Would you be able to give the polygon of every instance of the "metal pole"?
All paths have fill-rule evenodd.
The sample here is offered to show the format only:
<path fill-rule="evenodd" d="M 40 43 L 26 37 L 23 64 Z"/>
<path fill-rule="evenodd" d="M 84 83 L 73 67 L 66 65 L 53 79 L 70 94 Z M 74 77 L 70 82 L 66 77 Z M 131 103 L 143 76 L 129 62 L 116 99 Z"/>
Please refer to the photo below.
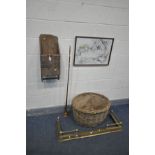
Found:
<path fill-rule="evenodd" d="M 68 73 L 67 86 L 66 99 L 66 101 L 64 111 L 64 117 L 67 117 L 68 115 L 67 106 L 68 98 L 68 94 L 69 82 L 70 68 L 70 56 L 71 50 L 71 46 L 69 46 L 69 58 L 68 69 Z"/>

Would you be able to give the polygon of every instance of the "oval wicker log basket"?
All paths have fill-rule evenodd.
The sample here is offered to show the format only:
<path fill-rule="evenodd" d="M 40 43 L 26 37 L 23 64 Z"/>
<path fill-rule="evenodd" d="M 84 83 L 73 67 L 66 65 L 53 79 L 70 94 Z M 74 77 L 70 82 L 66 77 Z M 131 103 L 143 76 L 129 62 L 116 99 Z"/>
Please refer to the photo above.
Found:
<path fill-rule="evenodd" d="M 84 93 L 79 95 L 75 97 L 74 98 L 72 102 L 72 106 L 73 114 L 75 121 L 79 124 L 83 126 L 90 127 L 94 127 L 99 124 L 103 122 L 107 115 L 111 104 L 108 98 L 100 94 L 93 93 L 89 92 L 90 93 Z"/>

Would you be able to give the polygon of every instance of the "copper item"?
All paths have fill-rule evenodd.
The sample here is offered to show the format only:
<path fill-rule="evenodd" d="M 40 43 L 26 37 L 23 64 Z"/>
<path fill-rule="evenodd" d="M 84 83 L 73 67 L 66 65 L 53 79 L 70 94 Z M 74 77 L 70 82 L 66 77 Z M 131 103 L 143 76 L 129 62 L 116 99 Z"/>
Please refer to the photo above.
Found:
<path fill-rule="evenodd" d="M 81 131 L 77 129 L 69 131 L 65 131 L 63 130 L 61 124 L 60 119 L 58 116 L 56 123 L 56 135 L 59 142 L 63 142 L 72 140 L 77 139 L 79 139 L 91 137 L 102 135 L 115 132 L 119 132 L 122 131 L 123 127 L 123 123 L 119 120 L 116 114 L 112 111 L 110 111 L 109 114 L 111 117 L 113 121 L 113 123 L 111 124 L 106 125 L 106 127 L 95 129 L 93 130 Z"/>

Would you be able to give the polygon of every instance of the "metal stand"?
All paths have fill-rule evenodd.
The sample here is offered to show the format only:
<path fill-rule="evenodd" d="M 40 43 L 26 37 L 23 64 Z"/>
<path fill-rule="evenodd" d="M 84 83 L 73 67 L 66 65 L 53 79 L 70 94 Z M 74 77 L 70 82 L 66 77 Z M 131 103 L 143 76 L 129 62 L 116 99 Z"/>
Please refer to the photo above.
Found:
<path fill-rule="evenodd" d="M 116 114 L 112 111 L 110 111 L 109 114 L 111 117 L 113 121 L 113 123 L 111 124 L 107 124 L 105 128 L 101 128 L 89 131 L 79 131 L 79 129 L 77 129 L 70 131 L 63 131 L 62 127 L 61 126 L 60 118 L 58 116 L 56 123 L 56 133 L 58 141 L 61 142 L 77 139 L 85 138 L 90 137 L 101 135 L 114 132 L 118 132 L 122 130 L 123 126 L 122 122 L 119 119 Z"/>

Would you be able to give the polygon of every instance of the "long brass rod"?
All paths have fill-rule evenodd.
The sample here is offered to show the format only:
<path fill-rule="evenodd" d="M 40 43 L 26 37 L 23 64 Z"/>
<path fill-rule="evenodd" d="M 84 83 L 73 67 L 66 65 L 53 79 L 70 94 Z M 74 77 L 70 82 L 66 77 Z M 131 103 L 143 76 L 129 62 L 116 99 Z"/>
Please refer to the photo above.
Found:
<path fill-rule="evenodd" d="M 119 121 L 120 121 L 119 117 L 115 114 L 117 113 L 112 112 L 114 111 L 112 109 L 111 112 L 115 118 Z"/>
<path fill-rule="evenodd" d="M 69 56 L 68 69 L 68 73 L 67 86 L 66 97 L 66 101 L 64 111 L 64 117 L 67 117 L 68 115 L 67 106 L 68 98 L 68 94 L 69 82 L 70 68 L 70 56 L 71 50 L 71 46 L 69 46 Z"/>
<path fill-rule="evenodd" d="M 115 123 L 116 124 L 120 124 L 121 122 L 115 113 L 111 110 L 110 112 L 110 116 L 111 116 Z"/>
<path fill-rule="evenodd" d="M 116 127 L 110 127 L 104 128 L 99 130 L 99 129 L 91 131 L 83 131 L 76 133 L 65 134 L 59 135 L 59 141 L 62 142 L 71 140 L 76 139 L 86 138 L 96 136 L 105 134 L 115 132 L 121 131 L 122 130 L 122 126 L 118 126 Z"/>

